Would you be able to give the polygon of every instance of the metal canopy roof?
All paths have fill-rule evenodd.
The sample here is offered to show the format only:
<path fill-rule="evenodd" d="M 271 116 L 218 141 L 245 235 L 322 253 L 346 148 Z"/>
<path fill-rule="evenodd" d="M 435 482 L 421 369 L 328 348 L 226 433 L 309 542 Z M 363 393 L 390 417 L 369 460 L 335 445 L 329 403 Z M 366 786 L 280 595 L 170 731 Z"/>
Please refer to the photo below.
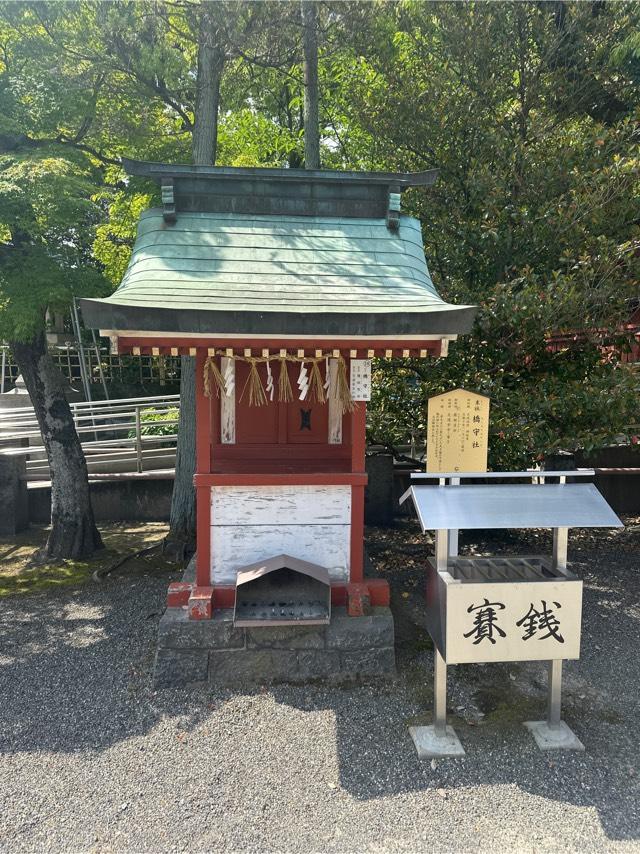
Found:
<path fill-rule="evenodd" d="M 281 569 L 289 569 L 312 578 L 326 585 L 330 585 L 330 576 L 327 568 L 286 554 L 282 554 L 241 568 L 237 571 L 236 588 Z"/>
<path fill-rule="evenodd" d="M 400 502 L 411 496 L 423 531 L 443 529 L 491 529 L 581 527 L 623 527 L 622 523 L 593 484 L 566 484 L 552 485 L 523 484 L 507 485 L 411 486 Z"/>
<path fill-rule="evenodd" d="M 475 308 L 447 304 L 438 296 L 429 274 L 423 250 L 420 222 L 401 215 L 397 232 L 388 229 L 384 219 L 256 214 L 179 212 L 175 224 L 167 224 L 159 208 L 142 213 L 130 263 L 119 288 L 106 300 L 81 300 L 85 324 L 104 329 L 241 334 L 388 335 L 457 334 L 471 330 Z"/>

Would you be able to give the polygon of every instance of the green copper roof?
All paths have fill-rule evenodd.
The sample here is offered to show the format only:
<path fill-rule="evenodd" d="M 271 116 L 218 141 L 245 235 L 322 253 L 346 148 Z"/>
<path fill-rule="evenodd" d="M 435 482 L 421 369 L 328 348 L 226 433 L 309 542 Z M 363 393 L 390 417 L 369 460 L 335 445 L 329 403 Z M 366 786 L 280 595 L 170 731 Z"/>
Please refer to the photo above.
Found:
<path fill-rule="evenodd" d="M 426 264 L 419 221 L 401 214 L 397 231 L 390 230 L 384 219 L 374 218 L 180 211 L 174 224 L 165 222 L 161 208 L 143 212 L 129 265 L 119 288 L 106 300 L 82 300 L 85 323 L 105 329 L 253 334 L 395 335 L 448 334 L 469 331 L 475 309 L 444 303 L 436 292 Z"/>

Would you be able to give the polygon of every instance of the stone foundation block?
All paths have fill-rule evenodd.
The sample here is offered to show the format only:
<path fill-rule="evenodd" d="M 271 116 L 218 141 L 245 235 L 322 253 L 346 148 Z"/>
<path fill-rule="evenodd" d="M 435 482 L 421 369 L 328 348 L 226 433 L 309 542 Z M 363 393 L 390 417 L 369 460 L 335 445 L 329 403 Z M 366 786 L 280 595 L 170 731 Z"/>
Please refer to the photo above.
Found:
<path fill-rule="evenodd" d="M 278 626 L 276 627 L 258 627 L 251 629 L 246 629 L 246 644 L 248 649 L 255 648 L 322 649 L 325 647 L 325 628 L 321 626 L 296 626 L 286 627 Z"/>
<path fill-rule="evenodd" d="M 331 622 L 327 630 L 327 647 L 339 649 L 363 649 L 381 647 L 387 647 L 394 644 L 390 639 L 394 637 L 394 630 L 393 619 L 389 608 L 372 608 L 373 613 L 367 616 L 357 617 L 349 617 L 344 608 L 335 608 L 332 617 Z"/>
<path fill-rule="evenodd" d="M 191 649 L 187 650 L 159 648 L 156 654 L 154 673 L 154 687 L 158 688 L 171 687 L 185 687 L 191 684 L 206 681 L 208 676 L 208 666 L 209 654 L 206 649 Z"/>
<path fill-rule="evenodd" d="M 233 627 L 233 609 L 215 610 L 211 619 L 190 619 L 188 608 L 169 608 L 160 620 L 154 679 L 156 687 L 184 686 L 207 680 L 214 684 L 243 687 L 276 682 L 302 682 L 318 680 L 340 681 L 366 677 L 385 677 L 395 673 L 393 618 L 388 608 L 376 607 L 369 616 L 349 617 L 344 606 L 333 608 L 330 625 L 324 626 L 305 626 L 301 625 L 243 628 Z"/>
<path fill-rule="evenodd" d="M 244 684 L 249 685 L 265 682 L 285 681 L 297 675 L 298 669 L 296 652 L 292 650 L 255 649 L 251 650 L 215 650 L 210 653 L 209 664 L 209 678 L 212 683 L 225 685 L 236 684 Z"/>
<path fill-rule="evenodd" d="M 340 672 L 340 657 L 338 652 L 334 650 L 326 650 L 306 650 L 298 652 L 298 666 L 297 681 L 311 681 L 315 679 L 324 679 L 335 678 Z"/>
<path fill-rule="evenodd" d="M 349 650 L 340 652 L 341 671 L 344 675 L 355 678 L 359 676 L 373 676 L 383 674 L 395 674 L 395 654 L 393 646 L 385 648 Z"/>
<path fill-rule="evenodd" d="M 234 628 L 232 620 L 232 611 L 216 611 L 210 620 L 201 619 L 197 620 L 190 619 L 187 610 L 183 608 L 168 608 L 160 621 L 158 629 L 158 646 L 162 648 L 184 649 L 189 648 L 242 648 L 245 644 L 244 634 L 243 630 Z"/>

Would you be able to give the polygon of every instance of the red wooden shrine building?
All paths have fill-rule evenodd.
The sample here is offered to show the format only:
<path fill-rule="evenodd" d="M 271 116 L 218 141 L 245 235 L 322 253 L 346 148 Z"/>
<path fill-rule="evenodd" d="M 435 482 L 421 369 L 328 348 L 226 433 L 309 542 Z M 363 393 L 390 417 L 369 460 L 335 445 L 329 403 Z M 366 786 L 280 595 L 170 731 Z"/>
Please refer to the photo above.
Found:
<path fill-rule="evenodd" d="M 366 594 L 373 605 L 389 604 L 386 583 L 363 577 L 366 399 L 371 358 L 446 356 L 449 341 L 470 329 L 474 308 L 444 304 L 434 288 L 426 264 L 419 221 L 400 213 L 402 191 L 409 187 L 425 188 L 435 180 L 435 172 L 404 174 L 177 166 L 128 161 L 129 174 L 155 180 L 161 187 L 162 206 L 143 213 L 129 266 L 119 288 L 106 300 L 82 300 L 84 321 L 109 336 L 117 353 L 191 355 L 196 359 L 197 464 L 194 480 L 197 504 L 196 582 L 171 586 L 169 605 L 188 605 L 190 619 L 201 619 L 234 605 L 238 571 L 283 554 L 327 569 L 333 605 L 357 602 Z"/>

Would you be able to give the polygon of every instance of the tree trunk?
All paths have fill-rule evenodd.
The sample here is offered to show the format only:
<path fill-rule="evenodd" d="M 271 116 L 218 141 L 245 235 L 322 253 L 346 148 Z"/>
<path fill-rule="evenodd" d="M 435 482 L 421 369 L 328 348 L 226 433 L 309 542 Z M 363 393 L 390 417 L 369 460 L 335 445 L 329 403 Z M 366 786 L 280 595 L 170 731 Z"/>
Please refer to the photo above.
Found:
<path fill-rule="evenodd" d="M 304 137 L 305 169 L 320 169 L 319 114 L 318 68 L 317 12 L 316 3 L 311 0 L 301 0 L 301 11 L 303 27 L 304 77 Z"/>
<path fill-rule="evenodd" d="M 175 477 L 170 514 L 170 528 L 163 547 L 164 554 L 174 560 L 181 561 L 193 553 L 195 547 L 196 527 L 195 489 L 193 483 L 196 461 L 195 442 L 195 358 L 181 356 L 180 419 L 177 444 Z M 215 3 L 206 2 L 202 4 L 198 44 L 198 63 L 192 144 L 192 160 L 195 165 L 214 165 L 216 155 L 220 84 L 226 56 L 224 45 L 220 44 L 222 30 L 215 18 Z"/>
<path fill-rule="evenodd" d="M 198 62 L 196 86 L 196 96 L 194 114 L 194 127 L 192 139 L 192 160 L 195 165 L 214 165 L 216 158 L 220 85 L 225 59 L 225 48 L 220 43 L 221 29 L 215 17 L 215 3 L 205 2 L 202 7 L 199 29 L 198 45 Z"/>
<path fill-rule="evenodd" d="M 86 462 L 74 423 L 70 408 L 64 394 L 62 376 L 54 365 L 47 351 L 44 333 L 40 332 L 29 342 L 11 342 L 10 346 L 29 393 L 42 436 L 49 463 L 51 480 L 51 530 L 41 556 L 45 559 L 76 558 L 86 557 L 104 546 L 95 524 L 90 497 Z"/>
<path fill-rule="evenodd" d="M 195 493 L 193 482 L 196 459 L 195 402 L 195 357 L 181 357 L 180 418 L 176 455 L 175 477 L 170 512 L 170 529 L 164 543 L 163 552 L 169 558 L 176 561 L 181 561 L 188 557 L 195 549 L 196 514 Z"/>

